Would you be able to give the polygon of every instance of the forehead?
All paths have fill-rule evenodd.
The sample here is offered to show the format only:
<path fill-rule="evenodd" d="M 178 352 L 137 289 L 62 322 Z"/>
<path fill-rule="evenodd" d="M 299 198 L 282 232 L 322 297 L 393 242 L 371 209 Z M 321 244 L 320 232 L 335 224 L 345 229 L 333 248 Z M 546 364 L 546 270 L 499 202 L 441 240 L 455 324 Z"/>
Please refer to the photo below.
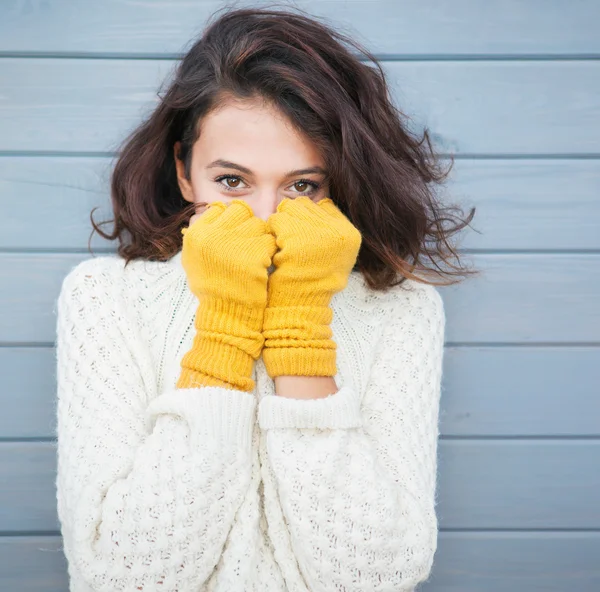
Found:
<path fill-rule="evenodd" d="M 253 169 L 257 166 L 263 169 L 268 162 L 270 167 L 287 170 L 323 164 L 321 156 L 315 144 L 307 135 L 296 129 L 288 118 L 274 106 L 263 101 L 251 100 L 244 101 L 232 100 L 226 102 L 216 110 L 205 116 L 201 123 L 199 137 L 194 148 L 200 161 L 208 162 L 219 158 L 239 163 Z"/>

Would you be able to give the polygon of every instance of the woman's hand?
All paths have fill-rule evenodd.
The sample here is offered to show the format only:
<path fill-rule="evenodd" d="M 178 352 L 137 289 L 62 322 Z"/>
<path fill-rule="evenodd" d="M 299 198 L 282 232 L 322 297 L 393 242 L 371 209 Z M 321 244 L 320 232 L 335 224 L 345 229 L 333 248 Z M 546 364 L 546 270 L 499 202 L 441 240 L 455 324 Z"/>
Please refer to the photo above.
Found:
<path fill-rule="evenodd" d="M 275 269 L 269 278 L 267 307 L 265 313 L 263 331 L 265 339 L 263 357 L 267 371 L 271 377 L 287 375 L 296 376 L 334 376 L 336 372 L 336 347 L 330 327 L 333 312 L 329 306 L 332 296 L 347 285 L 348 277 L 355 264 L 361 244 L 360 232 L 337 207 L 330 198 L 325 198 L 316 203 L 306 196 L 293 199 L 285 198 L 267 222 L 269 231 L 274 235 L 278 249 L 273 258 Z"/>
<path fill-rule="evenodd" d="M 181 359 L 182 371 L 176 387 L 183 388 L 213 385 L 252 391 L 255 385 L 251 378 L 253 361 L 259 357 L 264 341 L 261 330 L 267 298 L 268 269 L 276 249 L 275 239 L 268 231 L 266 222 L 254 216 L 251 207 L 244 201 L 235 198 L 228 206 L 221 202 L 214 202 L 186 228 L 181 230 L 184 236 L 181 262 L 186 272 L 189 286 L 199 301 L 195 322 L 196 334 L 192 349 Z"/>

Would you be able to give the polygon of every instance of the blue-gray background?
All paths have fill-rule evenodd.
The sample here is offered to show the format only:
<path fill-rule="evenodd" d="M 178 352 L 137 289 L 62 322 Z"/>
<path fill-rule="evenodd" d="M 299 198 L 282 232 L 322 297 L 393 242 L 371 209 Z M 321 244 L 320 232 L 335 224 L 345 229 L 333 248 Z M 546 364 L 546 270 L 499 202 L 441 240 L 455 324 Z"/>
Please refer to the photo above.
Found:
<path fill-rule="evenodd" d="M 309 0 L 296 3 L 359 37 L 383 60 L 397 104 L 419 125 L 428 124 L 441 151 L 458 156 L 448 189 L 452 200 L 478 209 L 473 231 L 467 230 L 461 249 L 483 272 L 481 277 L 441 291 L 446 305 L 447 327 L 441 418 L 439 493 L 440 538 L 431 581 L 421 588 L 428 592 L 522 592 L 594 591 L 600 588 L 600 3 L 596 0 Z M 65 592 L 68 582 L 55 508 L 54 355 L 55 301 L 62 278 L 81 259 L 88 258 L 89 210 L 100 205 L 96 220 L 109 215 L 108 176 L 119 142 L 155 104 L 158 87 L 219 2 L 184 0 L 0 0 L 0 428 L 0 590 Z M 98 253 L 115 248 L 96 238 L 92 243 Z"/>

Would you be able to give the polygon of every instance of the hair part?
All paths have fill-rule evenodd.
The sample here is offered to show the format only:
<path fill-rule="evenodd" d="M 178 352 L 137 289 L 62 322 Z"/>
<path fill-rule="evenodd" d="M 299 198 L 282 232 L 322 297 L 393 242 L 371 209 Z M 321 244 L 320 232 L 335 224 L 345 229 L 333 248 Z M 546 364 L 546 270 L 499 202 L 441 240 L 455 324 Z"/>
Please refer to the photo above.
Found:
<path fill-rule="evenodd" d="M 329 172 L 330 197 L 362 234 L 362 242 L 355 269 L 360 271 L 371 288 L 381 290 L 400 284 L 407 278 L 438 285 L 452 284 L 477 271 L 465 267 L 450 239 L 471 222 L 476 208 L 463 220 L 461 208 L 442 204 L 438 191 L 454 165 L 452 157 L 446 170 L 435 153 L 427 128 L 420 137 L 408 130 L 409 118 L 393 105 L 383 70 L 376 58 L 356 41 L 298 9 L 242 8 L 228 11 L 209 24 L 178 64 L 165 92 L 159 91 L 159 104 L 146 120 L 123 141 L 110 181 L 114 219 L 97 225 L 90 215 L 94 229 L 107 240 L 119 240 L 118 254 L 128 262 L 134 259 L 167 260 L 182 248 L 181 231 L 195 212 L 195 205 L 184 201 L 177 180 L 173 146 L 178 140 L 181 144 L 179 155 L 189 179 L 193 145 L 199 136 L 203 119 L 230 99 L 247 100 L 263 99 L 278 108 L 300 132 L 309 137 L 321 152 Z M 103 232 L 99 225 L 115 223 L 112 233 Z"/>

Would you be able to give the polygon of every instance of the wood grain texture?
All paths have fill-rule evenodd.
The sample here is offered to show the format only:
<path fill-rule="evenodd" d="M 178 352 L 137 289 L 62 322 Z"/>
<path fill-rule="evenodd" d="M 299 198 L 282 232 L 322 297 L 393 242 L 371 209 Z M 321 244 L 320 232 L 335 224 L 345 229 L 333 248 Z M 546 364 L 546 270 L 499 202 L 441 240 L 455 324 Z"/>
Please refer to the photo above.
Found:
<path fill-rule="evenodd" d="M 4 410 L 0 417 L 0 437 L 8 439 L 15 438 L 54 438 L 56 434 L 56 363 L 54 347 L 0 347 L 0 406 Z"/>
<path fill-rule="evenodd" d="M 597 568 L 597 559 L 600 555 L 600 533 L 594 532 L 441 532 L 430 581 L 418 590 L 425 592 L 562 592 L 569 590 L 581 592 L 596 592 L 600 587 L 600 573 Z"/>
<path fill-rule="evenodd" d="M 600 348 L 567 346 L 541 347 L 507 346 L 503 347 L 485 346 L 458 347 L 446 346 L 445 350 L 440 411 L 440 429 L 442 437 L 480 436 L 487 437 L 570 437 L 600 437 L 600 399 L 597 395 L 597 386 L 600 382 Z M 56 396 L 55 351 L 54 347 L 0 347 L 0 407 L 5 410 L 0 416 L 0 438 L 55 438 L 55 404 Z"/>
<path fill-rule="evenodd" d="M 63 551 L 62 539 L 58 536 L 46 536 L 35 535 L 26 537 L 18 536 L 0 536 L 0 582 L 4 591 L 9 592 L 16 591 L 23 592 L 67 592 L 69 588 L 67 573 L 67 564 Z"/>
<path fill-rule="evenodd" d="M 474 254 L 466 258 L 466 263 L 481 271 L 480 276 L 458 285 L 439 288 L 446 307 L 447 322 L 446 341 L 452 343 L 487 344 L 492 343 L 553 344 L 570 343 L 597 344 L 599 339 L 600 309 L 597 304 L 600 293 L 600 254 L 559 253 L 555 254 Z M 0 253 L 0 276 L 13 279 L 0 292 L 0 343 L 23 344 L 49 343 L 55 340 L 55 307 L 63 277 L 81 260 L 90 258 L 90 254 L 35 253 L 23 254 Z"/>
<path fill-rule="evenodd" d="M 600 588 L 600 575 L 597 568 L 597 558 L 600 554 L 600 532 L 440 532 L 431 580 L 418 588 L 419 592 L 540 592 L 564 592 L 571 589 L 580 592 L 594 592 Z M 61 539 L 57 536 L 10 537 L 0 537 L 0 571 L 6 591 L 33 592 L 67 592 L 68 583 Z"/>
<path fill-rule="evenodd" d="M 597 122 L 600 118 L 600 61 L 519 61 L 464 62 L 448 61 L 415 62 L 389 61 L 383 64 L 388 77 L 393 101 L 410 117 L 409 126 L 418 133 L 424 124 L 429 126 L 438 149 L 449 153 L 483 155 L 571 155 L 600 154 L 600 136 L 597 132 Z M 0 152 L 22 151 L 113 152 L 119 149 L 122 139 L 155 107 L 160 84 L 169 80 L 176 62 L 168 60 L 46 59 L 5 58 L 0 61 L 0 86 L 3 90 L 3 100 L 0 104 Z"/>
<path fill-rule="evenodd" d="M 431 580 L 418 589 L 425 592 L 597 592 L 600 588 L 600 463 L 600 187 L 600 3 L 588 0 L 566 3 L 537 0 L 430 0 L 298 0 L 297 4 L 363 42 L 383 60 L 394 102 L 410 118 L 413 131 L 428 125 L 437 150 L 459 156 L 444 194 L 451 202 L 478 209 L 460 244 L 466 260 L 482 270 L 482 276 L 455 287 L 441 288 L 447 322 L 440 420 L 438 509 L 441 529 Z M 141 1 L 3 0 L 0 9 L 0 387 L 0 591 L 65 592 L 69 587 L 55 507 L 55 305 L 62 279 L 82 259 L 89 258 L 90 210 L 98 205 L 95 221 L 111 217 L 108 184 L 112 162 L 122 141 L 152 109 L 179 58 L 222 1 L 159 0 Z M 101 255 L 116 248 L 94 234 L 91 246 Z M 242 0 L 238 5 L 266 3 Z"/>
<path fill-rule="evenodd" d="M 600 249 L 600 160 L 593 159 L 487 160 L 458 159 L 440 196 L 446 201 L 460 204 L 466 213 L 470 207 L 476 207 L 475 218 L 461 239 L 460 247 L 471 249 L 540 250 L 567 250 Z M 0 249 L 44 250 L 87 249 L 91 232 L 90 211 L 97 206 L 94 218 L 97 222 L 112 218 L 109 185 L 113 157 L 24 156 L 0 157 L 0 205 L 4 218 L 3 231 L 0 235 Z M 116 250 L 116 244 L 105 241 L 95 232 L 91 244 L 94 249 Z M 111 224 L 103 229 L 112 230 Z"/>
<path fill-rule="evenodd" d="M 489 440 L 468 439 L 464 440 L 441 440 L 439 448 L 438 512 L 440 528 L 448 529 L 600 529 L 600 506 L 591 492 L 600 489 L 600 440 L 515 440 L 497 439 Z M 58 530 L 55 495 L 55 442 L 1 442 L 0 447 L 0 472 L 5 478 L 0 485 L 0 532 L 45 532 Z"/>
<path fill-rule="evenodd" d="M 297 0 L 295 4 L 365 42 L 376 52 L 407 55 L 485 54 L 496 55 L 550 54 L 559 55 L 600 53 L 600 42 L 595 25 L 600 19 L 600 9 L 596 2 L 572 2 L 567 10 L 562 3 L 537 0 L 492 0 L 482 3 L 477 0 L 430 0 L 426 3 L 413 0 L 354 0 Z M 74 3 L 70 0 L 54 0 L 50 2 L 25 2 L 21 0 L 4 0 L 0 12 L 0 52 L 40 52 L 120 54 L 127 53 L 153 54 L 178 53 L 201 31 L 207 18 L 224 3 L 218 0 L 207 0 L 192 3 L 188 0 L 155 0 L 141 4 L 122 0 L 106 0 L 89 3 Z M 265 0 L 242 0 L 235 5 L 264 5 Z"/>
<path fill-rule="evenodd" d="M 482 436 L 539 437 L 600 436 L 600 398 L 597 393 L 600 382 L 600 347 L 568 346 L 534 347 L 530 346 L 499 346 L 447 347 L 445 351 L 440 418 L 442 436 Z"/>

